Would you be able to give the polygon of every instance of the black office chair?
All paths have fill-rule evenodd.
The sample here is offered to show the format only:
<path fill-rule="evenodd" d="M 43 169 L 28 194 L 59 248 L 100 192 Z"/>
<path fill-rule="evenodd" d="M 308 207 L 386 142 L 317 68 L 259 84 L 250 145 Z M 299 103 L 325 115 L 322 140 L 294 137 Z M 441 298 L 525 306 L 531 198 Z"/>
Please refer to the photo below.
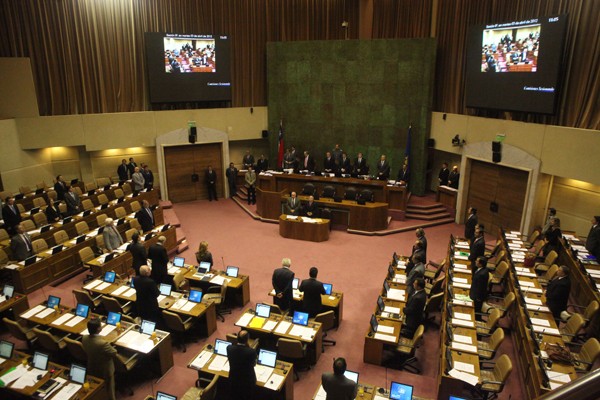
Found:
<path fill-rule="evenodd" d="M 306 183 L 303 188 L 302 193 L 302 195 L 310 196 L 315 194 L 315 188 L 314 184 L 310 183 Z"/>
<path fill-rule="evenodd" d="M 321 197 L 324 198 L 334 198 L 335 196 L 336 191 L 334 187 L 330 185 L 326 185 L 325 187 L 324 185 L 323 191 Z"/>
<path fill-rule="evenodd" d="M 374 196 L 373 192 L 369 189 L 365 189 L 360 192 L 359 199 L 364 201 L 367 202 L 372 202 L 374 198 Z"/>
<path fill-rule="evenodd" d="M 348 187 L 345 191 L 344 198 L 346 200 L 356 200 L 357 196 L 357 192 L 356 188 L 352 187 Z"/>

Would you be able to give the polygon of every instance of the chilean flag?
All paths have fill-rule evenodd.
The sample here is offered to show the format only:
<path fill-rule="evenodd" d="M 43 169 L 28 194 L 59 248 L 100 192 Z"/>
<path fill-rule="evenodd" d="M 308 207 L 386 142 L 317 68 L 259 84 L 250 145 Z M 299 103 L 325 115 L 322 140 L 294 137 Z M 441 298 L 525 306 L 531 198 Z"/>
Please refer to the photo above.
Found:
<path fill-rule="evenodd" d="M 284 148 L 284 138 L 283 140 L 284 132 L 283 123 L 280 119 L 280 123 L 278 135 L 278 161 L 277 165 L 279 166 L 283 166 Z"/>

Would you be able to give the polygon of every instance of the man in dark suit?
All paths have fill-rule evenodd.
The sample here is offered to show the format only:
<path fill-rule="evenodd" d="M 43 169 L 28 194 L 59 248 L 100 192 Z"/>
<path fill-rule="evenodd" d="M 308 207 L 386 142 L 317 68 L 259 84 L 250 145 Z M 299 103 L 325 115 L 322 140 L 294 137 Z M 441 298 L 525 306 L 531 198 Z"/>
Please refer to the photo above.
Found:
<path fill-rule="evenodd" d="M 266 159 L 264 155 L 261 154 L 261 155 L 257 162 L 256 169 L 256 173 L 259 174 L 261 173 L 259 172 L 267 171 L 269 167 L 268 159 Z"/>
<path fill-rule="evenodd" d="M 122 159 L 122 161 L 117 170 L 119 181 L 122 182 L 126 181 L 130 178 L 129 177 L 128 167 L 126 159 Z"/>
<path fill-rule="evenodd" d="M 229 167 L 226 171 L 226 175 L 228 182 L 230 194 L 230 198 L 234 197 L 237 194 L 236 181 L 238 173 L 238 169 L 234 167 L 234 163 L 229 163 Z"/>
<path fill-rule="evenodd" d="M 135 169 L 137 166 L 137 164 L 135 162 L 133 157 L 131 157 L 130 159 L 129 157 L 129 162 L 127 166 L 128 168 L 128 172 L 130 177 L 132 177 L 135 171 Z"/>
<path fill-rule="evenodd" d="M 469 214 L 465 223 L 464 237 L 471 243 L 474 241 L 475 235 L 475 228 L 478 223 L 477 209 L 471 206 L 468 210 Z"/>
<path fill-rule="evenodd" d="M 290 196 L 287 201 L 286 208 L 286 213 L 290 215 L 299 215 L 300 213 L 301 204 L 297 196 L 296 192 L 292 192 Z"/>
<path fill-rule="evenodd" d="M 346 370 L 346 362 L 344 358 L 338 358 L 334 360 L 333 367 L 333 373 L 322 373 L 322 384 L 323 388 L 327 394 L 326 400 L 351 400 L 356 399 L 358 387 L 357 383 L 345 377 L 344 374 Z"/>
<path fill-rule="evenodd" d="M 319 210 L 317 205 L 314 201 L 314 196 L 310 195 L 309 198 L 308 202 L 303 205 L 302 210 L 302 214 L 305 216 L 312 218 L 318 218 L 319 214 Z"/>
<path fill-rule="evenodd" d="M 274 271 L 272 278 L 272 284 L 275 291 L 275 296 L 274 301 L 284 312 L 290 308 L 293 297 L 293 290 L 292 285 L 295 274 L 290 270 L 291 262 L 290 258 L 284 258 L 282 261 L 282 266 Z"/>
<path fill-rule="evenodd" d="M 128 246 L 128 250 L 132 256 L 132 267 L 135 271 L 136 275 L 140 275 L 140 267 L 147 264 L 147 252 L 145 246 L 139 242 L 139 235 L 137 232 L 132 235 L 132 243 Z"/>
<path fill-rule="evenodd" d="M 12 254 L 13 258 L 18 261 L 22 261 L 33 255 L 33 251 L 32 242 L 30 236 L 25 232 L 22 224 L 18 224 L 15 229 L 16 229 L 16 233 L 12 237 L 10 243 L 10 247 Z"/>
<path fill-rule="evenodd" d="M 413 245 L 410 258 L 409 259 L 406 265 L 406 274 L 409 275 L 413 268 L 414 268 L 415 264 L 413 260 L 415 256 L 418 256 L 419 260 L 426 260 L 424 245 L 424 244 L 421 240 L 417 239 Z"/>
<path fill-rule="evenodd" d="M 335 173 L 337 168 L 335 160 L 332 156 L 331 152 L 326 152 L 326 155 L 323 162 L 323 172 L 330 173 Z"/>
<path fill-rule="evenodd" d="M 74 191 L 73 186 L 70 186 L 67 192 L 64 197 L 64 200 L 67 206 L 67 214 L 72 216 L 77 214 L 80 212 L 81 204 L 79 197 Z"/>
<path fill-rule="evenodd" d="M 115 371 L 114 362 L 114 358 L 118 357 L 117 350 L 102 337 L 98 334 L 101 330 L 101 321 L 96 317 L 94 317 L 87 322 L 88 335 L 82 335 L 82 344 L 88 360 L 87 365 L 87 373 L 91 376 L 95 376 L 104 380 L 106 384 L 109 400 L 115 400 L 115 382 L 114 377 Z"/>
<path fill-rule="evenodd" d="M 600 262 L 600 216 L 594 216 L 592 220 L 592 226 L 587 237 L 585 246 L 589 253 L 596 257 Z"/>
<path fill-rule="evenodd" d="M 417 228 L 415 232 L 415 233 L 417 240 L 421 241 L 423 250 L 423 259 L 425 263 L 427 259 L 427 239 L 425 235 L 425 232 L 423 228 Z"/>
<path fill-rule="evenodd" d="M 443 163 L 439 173 L 438 176 L 439 185 L 447 185 L 450 171 L 449 171 L 447 163 Z"/>
<path fill-rule="evenodd" d="M 354 173 L 357 175 L 364 175 L 368 174 L 369 170 L 366 158 L 364 158 L 362 153 L 358 152 L 357 158 L 354 165 Z"/>
<path fill-rule="evenodd" d="M 246 153 L 243 158 L 243 169 L 249 169 L 247 168 L 251 166 L 254 167 L 255 160 L 252 154 L 251 154 L 249 150 L 247 150 Z"/>
<path fill-rule="evenodd" d="M 209 201 L 213 200 L 218 201 L 216 187 L 217 177 L 216 170 L 215 172 L 210 164 L 206 173 L 206 182 L 208 191 Z"/>
<path fill-rule="evenodd" d="M 48 223 L 52 224 L 53 223 L 57 222 L 61 219 L 61 215 L 59 210 L 54 206 L 54 202 L 50 201 L 44 212 L 46 216 Z"/>
<path fill-rule="evenodd" d="M 303 293 L 302 309 L 308 313 L 311 318 L 313 318 L 320 313 L 322 306 L 322 302 L 321 295 L 326 293 L 323 285 L 320 281 L 316 279 L 318 274 L 318 269 L 315 267 L 311 267 L 309 271 L 309 279 L 303 280 L 299 287 L 299 291 Z"/>
<path fill-rule="evenodd" d="M 227 355 L 229 362 L 229 378 L 230 400 L 245 399 L 251 400 L 255 398 L 255 394 L 256 376 L 254 368 L 257 360 L 257 355 L 255 350 L 248 346 L 248 340 L 249 336 L 247 330 L 241 330 L 237 336 L 237 344 L 232 344 L 227 347 Z"/>
<path fill-rule="evenodd" d="M 459 182 L 460 174 L 458 170 L 458 166 L 453 166 L 453 170 L 449 173 L 448 182 L 448 186 L 457 190 L 459 186 Z"/>
<path fill-rule="evenodd" d="M 338 168 L 339 173 L 344 174 L 351 174 L 353 171 L 350 159 L 348 158 L 346 153 L 344 151 L 340 160 Z"/>
<path fill-rule="evenodd" d="M 142 265 L 140 268 L 140 275 L 133 278 L 133 285 L 136 290 L 136 308 L 138 316 L 142 319 L 152 321 L 158 324 L 162 323 L 161 312 L 159 307 L 157 298 L 160 293 L 154 280 L 150 276 L 153 271 L 148 265 Z"/>
<path fill-rule="evenodd" d="M 425 284 L 423 278 L 418 278 L 413 283 L 413 287 L 414 291 L 412 295 L 408 297 L 408 300 L 403 311 L 404 315 L 404 322 L 401 329 L 400 335 L 408 338 L 412 338 L 417 328 L 422 324 L 423 318 L 423 313 L 426 302 L 426 294 L 424 290 Z"/>
<path fill-rule="evenodd" d="M 151 276 L 154 281 L 157 285 L 161 283 L 168 283 L 168 270 L 167 266 L 168 262 L 168 256 L 166 248 L 164 246 L 166 239 L 164 236 L 160 236 L 156 244 L 151 245 L 148 251 L 148 257 L 151 261 L 152 271 Z"/>
<path fill-rule="evenodd" d="M 154 179 L 152 171 L 150 170 L 148 165 L 144 164 L 141 171 L 142 175 L 144 179 L 144 188 L 150 191 L 153 187 L 153 181 Z"/>
<path fill-rule="evenodd" d="M 314 171 L 315 167 L 315 161 L 308 151 L 304 151 L 304 155 L 301 164 L 300 168 L 304 170 L 308 170 L 310 172 Z"/>
<path fill-rule="evenodd" d="M 569 275 L 569 268 L 563 265 L 559 267 L 555 277 L 549 282 L 546 291 L 546 303 L 553 315 L 555 319 L 559 319 L 563 311 L 566 311 L 570 292 L 571 285 Z"/>
<path fill-rule="evenodd" d="M 475 236 L 474 240 L 470 243 L 470 253 L 468 258 L 471 263 L 471 267 L 473 274 L 476 269 L 476 260 L 480 257 L 484 256 L 485 254 L 484 226 L 482 224 L 478 224 L 475 229 Z"/>
<path fill-rule="evenodd" d="M 57 194 L 57 200 L 65 200 L 65 195 L 68 190 L 67 186 L 61 174 L 56 177 L 56 181 L 54 185 L 54 189 Z"/>
<path fill-rule="evenodd" d="M 150 208 L 149 202 L 146 200 L 142 200 L 142 208 L 136 212 L 135 217 L 140 224 L 143 232 L 147 232 L 153 229 L 155 225 L 153 212 Z"/>
<path fill-rule="evenodd" d="M 475 272 L 473 276 L 469 296 L 473 300 L 475 309 L 475 317 L 477 321 L 481 321 L 481 312 L 484 301 L 487 300 L 488 294 L 488 287 L 489 273 L 487 269 L 487 259 L 484 257 L 478 257 L 476 261 L 477 270 Z"/>
<path fill-rule="evenodd" d="M 377 164 L 377 171 L 378 169 L 377 178 L 380 180 L 386 180 L 389 178 L 390 172 L 390 167 L 389 163 L 386 159 L 386 155 L 381 155 L 380 160 Z"/>
<path fill-rule="evenodd" d="M 421 254 L 414 254 L 411 259 L 414 265 L 414 266 L 408 274 L 406 280 L 407 292 L 407 296 L 410 297 L 414 292 L 414 288 L 413 284 L 415 280 L 423 278 L 425 270 L 425 265 L 424 267 L 423 259 Z"/>
<path fill-rule="evenodd" d="M 15 203 L 15 198 L 10 196 L 6 198 L 6 203 L 2 209 L 2 216 L 8 233 L 11 234 L 16 232 L 16 228 L 21 222 L 22 218 L 20 213 Z"/>
<path fill-rule="evenodd" d="M 402 167 L 399 171 L 397 179 L 397 183 L 403 186 L 404 186 L 408 185 L 410 177 L 410 172 L 409 174 L 408 166 L 404 163 Z"/>

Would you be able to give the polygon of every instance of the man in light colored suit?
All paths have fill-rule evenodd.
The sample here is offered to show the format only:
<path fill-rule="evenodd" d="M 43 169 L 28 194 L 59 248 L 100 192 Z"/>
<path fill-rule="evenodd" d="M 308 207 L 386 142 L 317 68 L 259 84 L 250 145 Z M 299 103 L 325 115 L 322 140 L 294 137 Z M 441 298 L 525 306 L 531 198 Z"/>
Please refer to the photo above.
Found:
<path fill-rule="evenodd" d="M 344 372 L 346 371 L 346 363 L 345 359 L 340 357 L 334 360 L 333 367 L 333 373 L 326 373 L 322 374 L 322 384 L 323 388 L 327 394 L 326 400 L 352 400 L 356 398 L 358 386 L 356 383 L 344 376 Z"/>
<path fill-rule="evenodd" d="M 19 261 L 22 261 L 33 255 L 33 251 L 32 242 L 30 236 L 25 232 L 22 224 L 18 224 L 15 229 L 16 229 L 15 235 L 11 238 L 10 245 L 11 251 L 14 258 Z"/>
<path fill-rule="evenodd" d="M 83 347 L 88 359 L 87 368 L 87 374 L 94 376 L 99 377 L 105 380 L 110 400 L 115 400 L 115 386 L 114 375 L 115 371 L 114 362 L 114 358 L 118 357 L 117 350 L 98 334 L 101 329 L 101 323 L 99 319 L 94 317 L 87 324 L 89 335 L 83 335 L 82 340 Z"/>
<path fill-rule="evenodd" d="M 123 244 L 123 240 L 116 227 L 112 218 L 106 218 L 105 223 L 105 227 L 102 233 L 105 247 L 109 252 L 113 251 Z"/>
<path fill-rule="evenodd" d="M 290 197 L 287 201 L 286 208 L 286 213 L 290 215 L 299 215 L 301 205 L 296 192 L 292 192 Z"/>
<path fill-rule="evenodd" d="M 138 192 L 142 190 L 144 187 L 145 180 L 141 172 L 140 171 L 139 167 L 135 167 L 134 172 L 132 175 L 132 181 L 134 185 L 134 192 Z"/>

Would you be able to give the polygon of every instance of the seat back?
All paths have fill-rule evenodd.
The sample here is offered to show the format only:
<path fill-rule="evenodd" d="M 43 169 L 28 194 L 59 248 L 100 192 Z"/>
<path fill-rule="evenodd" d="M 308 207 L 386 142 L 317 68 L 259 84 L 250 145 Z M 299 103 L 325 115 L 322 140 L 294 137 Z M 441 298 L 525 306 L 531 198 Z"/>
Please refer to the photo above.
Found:
<path fill-rule="evenodd" d="M 540 231 L 537 229 L 536 228 L 528 238 L 528 242 L 533 245 L 534 243 L 538 238 L 540 234 Z"/>
<path fill-rule="evenodd" d="M 81 235 L 89 231 L 89 227 L 86 221 L 80 221 L 75 224 L 75 228 L 78 235 Z"/>
<path fill-rule="evenodd" d="M 16 203 L 17 210 L 21 213 L 21 214 L 26 212 L 25 207 L 20 203 Z"/>
<path fill-rule="evenodd" d="M 67 206 L 65 202 L 60 202 L 58 205 L 58 209 L 61 214 L 66 214 L 67 210 Z"/>
<path fill-rule="evenodd" d="M 97 189 L 97 186 L 95 182 L 90 182 L 85 184 L 85 191 L 88 192 Z"/>
<path fill-rule="evenodd" d="M 361 191 L 359 196 L 361 200 L 368 201 L 373 201 L 373 196 L 374 198 L 373 192 L 369 189 L 365 189 Z"/>
<path fill-rule="evenodd" d="M 586 307 L 586 308 L 584 312 L 584 317 L 587 321 L 591 321 L 599 309 L 599 305 L 598 301 L 594 300 Z"/>
<path fill-rule="evenodd" d="M 47 351 L 51 353 L 55 353 L 61 350 L 61 349 L 57 340 L 50 332 L 42 330 L 36 327 L 37 328 L 33 328 L 33 332 L 37 338 L 37 343 L 43 348 Z"/>
<path fill-rule="evenodd" d="M 585 323 L 584 319 L 580 314 L 576 313 L 575 313 L 571 315 L 564 327 L 564 332 L 570 335 L 576 335 L 579 331 L 584 325 Z"/>
<path fill-rule="evenodd" d="M 32 220 L 26 219 L 28 220 L 23 220 L 21 223 L 23 227 L 24 231 L 28 232 L 29 231 L 37 229 L 35 224 Z"/>
<path fill-rule="evenodd" d="M 98 235 L 95 237 L 96 247 L 99 249 L 104 250 L 106 247 L 104 241 L 103 235 Z"/>
<path fill-rule="evenodd" d="M 546 272 L 543 276 L 543 279 L 547 280 L 545 281 L 550 281 L 556 274 L 559 268 L 557 264 L 552 264 L 551 266 Z"/>
<path fill-rule="evenodd" d="M 19 188 L 19 192 L 22 194 L 26 194 L 31 193 L 31 190 L 29 186 L 22 186 Z"/>
<path fill-rule="evenodd" d="M 303 188 L 302 191 L 302 195 L 306 195 L 311 196 L 309 195 L 314 195 L 315 191 L 315 187 L 314 184 L 310 183 L 306 183 Z"/>
<path fill-rule="evenodd" d="M 356 200 L 357 194 L 357 189 L 353 187 L 349 187 L 345 189 L 344 199 L 347 200 Z"/>
<path fill-rule="evenodd" d="M 440 292 L 432 295 L 428 298 L 424 309 L 426 314 L 439 310 L 444 296 L 444 292 Z"/>
<path fill-rule="evenodd" d="M 112 183 L 110 178 L 108 177 L 101 177 L 96 179 L 96 184 L 97 182 L 98 187 L 103 187 Z"/>
<path fill-rule="evenodd" d="M 48 249 L 48 246 L 45 240 L 43 239 L 37 239 L 32 241 L 32 248 L 34 253 L 36 254 Z"/>
<path fill-rule="evenodd" d="M 499 357 L 494 368 L 493 373 L 496 381 L 501 382 L 500 392 L 512 370 L 512 363 L 508 355 L 504 354 Z"/>
<path fill-rule="evenodd" d="M 85 247 L 85 248 L 80 249 L 78 253 L 79 253 L 80 259 L 82 263 L 85 263 L 94 259 L 95 257 L 93 250 L 89 247 Z"/>
<path fill-rule="evenodd" d="M 183 322 L 181 318 L 178 314 L 165 310 L 162 311 L 164 321 L 168 331 L 183 332 L 185 331 L 185 327 Z"/>
<path fill-rule="evenodd" d="M 96 217 L 97 223 L 99 227 L 101 227 L 105 225 L 105 220 L 109 217 L 105 214 L 101 214 L 97 216 Z"/>
<path fill-rule="evenodd" d="M 9 260 L 8 256 L 4 250 L 0 248 L 0 266 L 2 266 L 8 264 Z"/>
<path fill-rule="evenodd" d="M 109 203 L 108 197 L 103 193 L 102 193 L 97 196 L 97 197 L 99 204 L 105 204 Z"/>
<path fill-rule="evenodd" d="M 57 200 L 57 195 L 56 191 L 52 190 L 50 190 L 46 193 L 50 201 L 54 201 L 53 202 Z"/>
<path fill-rule="evenodd" d="M 514 302 L 516 298 L 515 294 L 511 291 L 505 296 L 503 306 L 505 310 L 505 314 Z"/>
<path fill-rule="evenodd" d="M 323 312 L 315 316 L 315 321 L 321 323 L 323 331 L 327 331 L 335 327 L 335 314 L 333 310 L 328 310 L 330 311 Z"/>
<path fill-rule="evenodd" d="M 140 224 L 138 220 L 136 219 L 130 219 L 129 222 L 129 226 L 134 229 L 138 231 L 138 232 L 142 232 L 142 229 Z"/>
<path fill-rule="evenodd" d="M 491 312 L 487 322 L 487 327 L 490 332 L 497 324 L 501 316 L 501 312 L 497 309 L 493 309 Z"/>
<path fill-rule="evenodd" d="M 133 194 L 132 193 L 131 185 L 128 183 L 124 183 L 121 187 L 122 190 L 125 195 Z"/>
<path fill-rule="evenodd" d="M 125 195 L 122 189 L 120 188 L 118 188 L 114 190 L 114 194 L 117 199 L 119 199 L 125 196 Z"/>
<path fill-rule="evenodd" d="M 87 358 L 88 360 L 87 354 L 84 349 L 81 341 L 75 340 L 65 336 L 64 341 L 66 343 L 66 347 L 70 355 L 76 360 L 87 364 Z"/>
<path fill-rule="evenodd" d="M 33 206 L 36 207 L 45 207 L 47 204 L 44 198 L 42 197 L 37 197 L 33 199 Z"/>
<path fill-rule="evenodd" d="M 83 194 L 83 193 L 80 187 L 78 186 L 73 186 L 73 190 L 77 195 L 81 197 Z"/>
<path fill-rule="evenodd" d="M 128 229 L 125 233 L 126 241 L 130 241 L 132 240 L 132 236 L 136 233 L 138 233 L 138 230 L 134 228 L 130 228 L 132 229 Z"/>
<path fill-rule="evenodd" d="M 173 284 L 175 288 L 176 292 L 177 291 L 184 289 L 187 284 L 187 281 L 185 280 L 185 276 L 188 271 L 184 268 L 181 268 L 179 272 L 173 277 Z"/>
<path fill-rule="evenodd" d="M 123 314 L 123 309 L 120 303 L 115 299 L 111 297 L 106 296 L 102 296 L 101 301 L 106 311 L 109 312 L 119 313 Z"/>
<path fill-rule="evenodd" d="M 55 243 L 58 244 L 66 242 L 69 238 L 68 234 L 64 230 L 60 230 L 55 232 L 54 231 L 53 235 Z"/>
<path fill-rule="evenodd" d="M 127 215 L 126 211 L 124 207 L 117 207 L 115 210 L 115 215 L 117 219 L 123 218 Z"/>
<path fill-rule="evenodd" d="M 28 340 L 25 329 L 16 321 L 13 320 L 6 317 L 5 316 L 2 320 L 12 336 L 13 336 L 19 340 L 23 341 L 28 342 Z"/>
<path fill-rule="evenodd" d="M 583 345 L 579 354 L 581 360 L 587 363 L 593 364 L 598 356 L 600 355 L 600 342 L 595 338 L 589 338 Z"/>
<path fill-rule="evenodd" d="M 43 212 L 39 212 L 33 215 L 33 219 L 36 225 L 39 227 L 49 224 L 46 216 Z"/>
<path fill-rule="evenodd" d="M 277 354 L 285 358 L 297 359 L 301 359 L 305 357 L 304 350 L 302 344 L 299 340 L 282 338 L 279 338 L 277 342 Z"/>
<path fill-rule="evenodd" d="M 509 269 L 508 264 L 506 261 L 501 261 L 497 266 L 493 274 L 495 279 L 501 280 L 505 277 L 508 270 Z"/>
<path fill-rule="evenodd" d="M 133 213 L 134 213 L 140 210 L 141 209 L 141 205 L 140 205 L 139 201 L 135 200 L 130 203 L 130 206 Z"/>
<path fill-rule="evenodd" d="M 330 185 L 326 185 L 323 189 L 322 196 L 320 197 L 327 198 L 334 198 L 335 196 L 336 191 L 334 187 Z"/>
<path fill-rule="evenodd" d="M 44 182 L 40 182 L 36 184 L 36 189 L 46 189 L 48 187 L 46 183 Z"/>
<path fill-rule="evenodd" d="M 94 206 L 91 200 L 89 199 L 84 199 L 81 203 L 84 210 L 90 210 L 94 208 Z"/>
<path fill-rule="evenodd" d="M 6 229 L 0 229 L 0 241 L 5 241 L 10 239 L 10 237 Z"/>
<path fill-rule="evenodd" d="M 78 304 L 83 304 L 89 306 L 92 310 L 93 308 L 94 310 L 95 306 L 93 299 L 90 294 L 86 291 L 78 289 L 73 289 L 73 293 L 75 297 Z"/>
<path fill-rule="evenodd" d="M 498 327 L 494 332 L 490 338 L 489 345 L 489 347 L 492 352 L 492 354 L 496 354 L 495 353 L 503 341 L 505 337 L 504 331 L 502 327 Z"/>
<path fill-rule="evenodd" d="M 551 250 L 545 258 L 544 264 L 549 266 L 553 264 L 556 260 L 558 256 L 557 252 L 555 250 Z"/>
<path fill-rule="evenodd" d="M 211 381 L 203 390 L 201 396 L 201 400 L 212 400 L 216 399 L 217 389 L 217 384 L 219 379 L 219 375 L 214 375 Z"/>

